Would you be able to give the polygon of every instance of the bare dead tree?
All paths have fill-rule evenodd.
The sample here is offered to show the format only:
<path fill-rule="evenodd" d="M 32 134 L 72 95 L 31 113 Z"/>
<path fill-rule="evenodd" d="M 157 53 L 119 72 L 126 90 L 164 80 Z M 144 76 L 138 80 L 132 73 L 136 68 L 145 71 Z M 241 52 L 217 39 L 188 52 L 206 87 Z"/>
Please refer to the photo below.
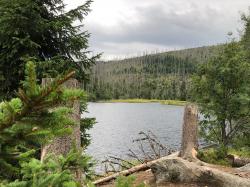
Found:
<path fill-rule="evenodd" d="M 131 149 L 128 150 L 127 158 L 125 159 L 121 158 L 117 156 L 109 156 L 103 161 L 100 163 L 103 165 L 104 171 L 107 174 L 119 172 L 125 169 L 126 170 L 133 167 L 138 163 L 143 164 L 160 158 L 164 156 L 166 156 L 176 151 L 176 150 L 169 148 L 160 142 L 160 141 L 156 135 L 151 131 L 145 132 L 142 131 L 138 133 L 139 137 L 133 140 L 132 143 L 135 144 L 136 149 L 135 150 Z"/>

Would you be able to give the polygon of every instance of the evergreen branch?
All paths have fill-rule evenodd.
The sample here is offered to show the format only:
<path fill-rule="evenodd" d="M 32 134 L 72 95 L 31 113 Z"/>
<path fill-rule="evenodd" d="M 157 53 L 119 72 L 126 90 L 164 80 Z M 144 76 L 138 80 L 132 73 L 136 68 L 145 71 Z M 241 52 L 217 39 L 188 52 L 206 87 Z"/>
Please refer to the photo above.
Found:
<path fill-rule="evenodd" d="M 2 131 L 10 126 L 21 119 L 34 111 L 34 106 L 39 106 L 45 99 L 51 93 L 55 90 L 61 85 L 68 80 L 73 77 L 75 73 L 76 72 L 72 71 L 62 78 L 60 78 L 54 81 L 49 85 L 44 88 L 44 90 L 42 90 L 41 95 L 36 98 L 31 102 L 27 102 L 20 112 L 16 112 L 12 111 L 12 115 L 9 115 L 5 121 L 6 122 L 1 123 L 0 126 L 0 131 Z M 27 101 L 28 99 L 28 98 L 22 90 L 19 94 L 23 99 Z"/>
<path fill-rule="evenodd" d="M 57 78 L 59 79 L 55 80 L 50 84 L 45 87 L 41 92 L 42 92 L 40 97 L 38 97 L 38 99 L 36 101 L 37 105 L 38 104 L 52 92 L 58 88 L 58 87 L 71 78 L 75 75 L 75 71 L 73 71 L 67 74 L 62 78 Z"/>

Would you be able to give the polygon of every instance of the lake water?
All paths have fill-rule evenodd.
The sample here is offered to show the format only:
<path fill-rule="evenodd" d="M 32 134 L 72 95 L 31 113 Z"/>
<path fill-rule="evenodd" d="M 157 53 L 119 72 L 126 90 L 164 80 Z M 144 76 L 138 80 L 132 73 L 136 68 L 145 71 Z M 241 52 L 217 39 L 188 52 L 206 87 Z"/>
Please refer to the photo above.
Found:
<path fill-rule="evenodd" d="M 128 153 L 128 149 L 132 148 L 135 146 L 132 140 L 138 138 L 138 134 L 141 130 L 145 132 L 152 131 L 162 143 L 176 149 L 180 146 L 182 126 L 184 107 L 180 106 L 176 106 L 164 105 L 156 103 L 89 103 L 88 108 L 89 113 L 83 115 L 90 117 L 95 117 L 98 123 L 89 131 L 92 137 L 91 145 L 87 148 L 87 153 L 91 155 L 98 160 L 102 160 L 109 155 L 118 156 L 122 158 Z"/>

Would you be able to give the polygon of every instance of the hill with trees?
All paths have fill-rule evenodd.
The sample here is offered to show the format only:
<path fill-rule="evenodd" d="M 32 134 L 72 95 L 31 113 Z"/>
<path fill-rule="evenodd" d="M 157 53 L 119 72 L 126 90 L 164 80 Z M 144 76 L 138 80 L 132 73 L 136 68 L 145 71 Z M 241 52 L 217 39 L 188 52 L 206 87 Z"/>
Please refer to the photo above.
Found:
<path fill-rule="evenodd" d="M 201 47 L 161 53 L 155 54 L 147 54 L 139 57 L 135 57 L 121 60 L 103 61 L 97 62 L 95 66 L 93 66 L 89 84 L 87 86 L 87 90 L 90 94 L 92 100 L 121 99 L 135 98 L 152 99 L 172 99 L 185 100 L 189 98 L 190 82 L 190 76 L 195 72 L 197 64 L 206 62 L 211 57 L 219 53 L 223 47 L 223 45 L 216 45 L 218 46 Z"/>

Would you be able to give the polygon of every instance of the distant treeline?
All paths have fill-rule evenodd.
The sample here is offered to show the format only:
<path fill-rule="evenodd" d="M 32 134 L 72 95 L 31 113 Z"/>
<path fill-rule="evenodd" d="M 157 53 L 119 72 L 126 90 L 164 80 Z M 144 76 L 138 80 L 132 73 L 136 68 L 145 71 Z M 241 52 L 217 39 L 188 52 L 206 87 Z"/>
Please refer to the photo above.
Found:
<path fill-rule="evenodd" d="M 146 55 L 141 57 L 137 57 L 121 60 L 102 62 L 98 62 L 93 68 L 89 83 L 87 86 L 87 91 L 89 92 L 91 100 L 122 99 L 134 98 L 153 99 L 173 99 L 184 100 L 188 99 L 191 84 L 190 81 L 190 77 L 195 70 L 198 63 L 204 63 L 211 57 L 217 54 L 222 47 L 222 45 L 216 46 L 202 47 L 156 54 Z"/>

